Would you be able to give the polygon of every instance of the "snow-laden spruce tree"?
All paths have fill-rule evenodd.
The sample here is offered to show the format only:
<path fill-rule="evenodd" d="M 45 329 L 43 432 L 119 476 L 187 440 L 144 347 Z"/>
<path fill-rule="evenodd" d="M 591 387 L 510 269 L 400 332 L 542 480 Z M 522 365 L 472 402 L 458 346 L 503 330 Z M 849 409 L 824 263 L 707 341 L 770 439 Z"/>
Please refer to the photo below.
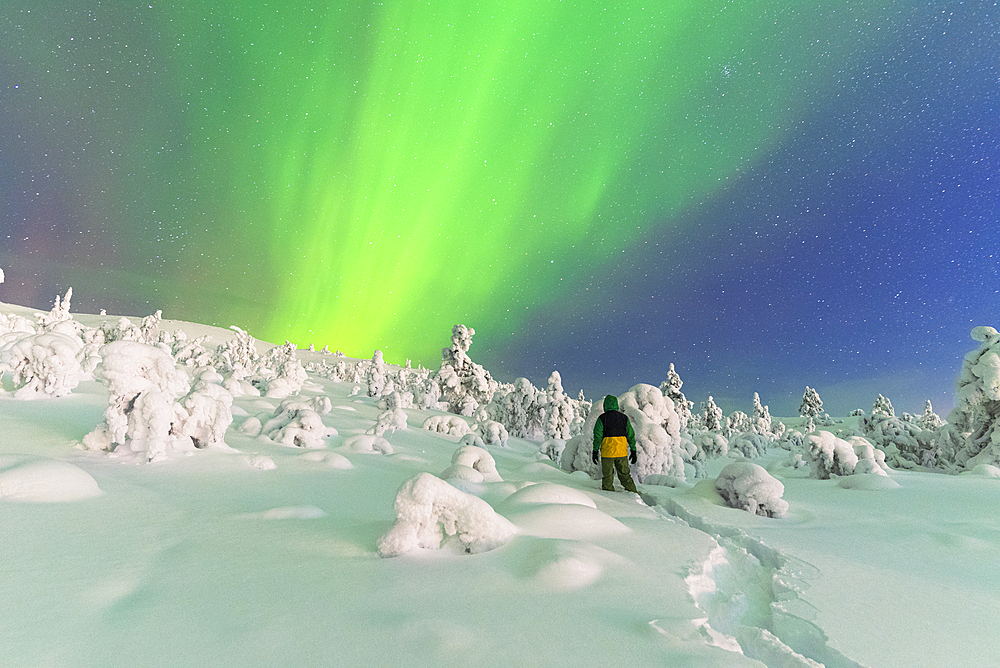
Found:
<path fill-rule="evenodd" d="M 709 396 L 707 401 L 701 403 L 704 428 L 710 431 L 721 432 L 725 427 L 723 410 L 716 405 L 712 396 Z"/>
<path fill-rule="evenodd" d="M 32 399 L 58 397 L 69 394 L 87 375 L 81 363 L 85 356 L 83 340 L 71 333 L 65 333 L 54 329 L 36 334 L 15 333 L 0 335 L 0 371 L 9 370 L 12 375 L 14 387 L 13 396 L 18 399 Z"/>
<path fill-rule="evenodd" d="M 375 349 L 371 362 L 367 367 L 365 378 L 367 389 L 367 393 L 369 397 L 381 397 L 386 385 L 387 368 L 381 351 Z"/>
<path fill-rule="evenodd" d="M 681 431 L 688 430 L 688 424 L 692 417 L 693 402 L 688 401 L 681 390 L 683 382 L 676 370 L 674 364 L 670 363 L 666 381 L 660 384 L 660 391 L 666 396 L 670 398 L 673 403 L 680 422 Z"/>
<path fill-rule="evenodd" d="M 823 403 L 817 391 L 807 386 L 804 393 L 799 409 L 799 417 L 816 419 L 822 412 L 822 407 Z"/>
<path fill-rule="evenodd" d="M 560 374 L 556 370 L 549 375 L 547 387 L 543 394 L 545 398 L 544 409 L 542 417 L 545 439 L 556 439 L 567 440 L 580 431 L 585 418 L 579 400 L 574 400 L 564 392 Z"/>
<path fill-rule="evenodd" d="M 890 400 L 881 394 L 879 394 L 873 405 L 872 412 L 872 417 L 886 418 L 895 417 L 895 412 Z"/>
<path fill-rule="evenodd" d="M 176 367 L 171 356 L 160 348 L 133 341 L 116 341 L 101 347 L 102 361 L 94 375 L 107 386 L 110 396 L 103 423 L 84 437 L 83 442 L 88 448 L 113 451 L 117 454 L 129 453 L 146 461 L 153 461 L 164 458 L 172 451 L 195 448 L 192 440 L 172 432 L 172 425 L 183 417 L 183 408 L 178 401 L 190 390 L 187 374 Z"/>
<path fill-rule="evenodd" d="M 924 413 L 917 419 L 918 423 L 923 430 L 932 431 L 936 430 L 944 425 L 945 421 L 938 416 L 934 411 L 930 400 L 926 400 Z"/>
<path fill-rule="evenodd" d="M 250 382 L 259 389 L 261 394 L 269 398 L 283 399 L 299 393 L 308 376 L 303 366 L 297 358 L 295 344 L 286 340 L 284 345 L 272 347 L 262 356 L 256 373 Z"/>
<path fill-rule="evenodd" d="M 917 465 L 922 465 L 925 460 L 923 451 L 928 448 L 933 437 L 932 432 L 923 430 L 920 424 L 912 420 L 905 420 L 896 415 L 890 400 L 879 393 L 873 405 L 871 414 L 860 416 L 859 427 L 865 437 L 877 448 L 883 451 L 890 466 L 901 468 L 911 468 Z"/>
<path fill-rule="evenodd" d="M 442 349 L 442 362 L 438 377 L 438 384 L 442 391 L 441 399 L 447 403 L 449 412 L 469 416 L 473 415 L 478 407 L 488 405 L 499 385 L 482 366 L 472 361 L 468 353 L 475 330 L 460 324 L 453 327 L 450 347 Z"/>
<path fill-rule="evenodd" d="M 542 437 L 542 425 L 539 420 L 540 412 L 532 409 L 537 400 L 538 391 L 527 378 L 518 378 L 511 384 L 500 385 L 495 393 L 487 409 L 490 418 L 504 425 L 508 431 L 509 435 L 519 438 Z"/>
<path fill-rule="evenodd" d="M 770 437 L 774 434 L 772 425 L 773 421 L 769 413 L 768 406 L 762 404 L 758 393 L 755 392 L 753 398 L 753 413 L 751 417 L 751 428 L 754 433 Z"/>
<path fill-rule="evenodd" d="M 752 424 L 750 416 L 743 412 L 736 410 L 726 420 L 723 430 L 723 434 L 728 438 L 737 433 L 752 431 Z"/>
<path fill-rule="evenodd" d="M 225 374 L 238 381 L 247 379 L 256 374 L 260 365 L 260 357 L 257 351 L 255 339 L 247 332 L 235 326 L 229 328 L 235 332 L 235 336 L 217 347 L 213 364 L 220 373 Z"/>
<path fill-rule="evenodd" d="M 960 376 L 957 381 L 957 406 L 949 415 L 948 421 L 956 431 L 964 435 L 964 444 L 955 456 L 956 464 L 968 470 L 980 464 L 1000 466 L 1000 333 L 993 327 L 982 326 L 972 329 L 972 338 L 980 343 L 979 347 L 965 356 Z"/>

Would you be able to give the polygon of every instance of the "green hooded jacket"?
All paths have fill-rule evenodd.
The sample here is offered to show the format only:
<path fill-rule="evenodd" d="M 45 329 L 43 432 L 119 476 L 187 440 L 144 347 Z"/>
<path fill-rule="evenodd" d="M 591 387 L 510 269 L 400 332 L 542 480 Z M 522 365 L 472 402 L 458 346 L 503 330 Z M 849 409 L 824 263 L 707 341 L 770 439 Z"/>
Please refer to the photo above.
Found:
<path fill-rule="evenodd" d="M 602 457 L 609 458 L 627 456 L 635 452 L 635 434 L 630 421 L 626 415 L 618 410 L 618 399 L 612 395 L 607 395 L 604 400 L 604 412 L 595 423 L 593 449 L 595 453 L 599 451 Z"/>

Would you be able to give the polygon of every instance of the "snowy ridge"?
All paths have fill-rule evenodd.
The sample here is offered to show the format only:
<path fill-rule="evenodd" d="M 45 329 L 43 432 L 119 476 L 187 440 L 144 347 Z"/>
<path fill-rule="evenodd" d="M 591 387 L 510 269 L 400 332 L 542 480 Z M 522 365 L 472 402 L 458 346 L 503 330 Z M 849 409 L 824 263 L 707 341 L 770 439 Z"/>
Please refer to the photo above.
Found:
<path fill-rule="evenodd" d="M 864 668 L 829 646 L 826 634 L 811 620 L 812 606 L 798 598 L 798 593 L 809 587 L 808 580 L 816 575 L 816 569 L 805 562 L 786 556 L 737 528 L 714 525 L 687 510 L 676 499 L 642 494 L 644 501 L 693 528 L 713 536 L 719 545 L 700 566 L 693 567 L 686 581 L 696 604 L 709 615 L 705 625 L 718 646 L 739 651 L 773 668 L 825 666 L 829 668 Z"/>

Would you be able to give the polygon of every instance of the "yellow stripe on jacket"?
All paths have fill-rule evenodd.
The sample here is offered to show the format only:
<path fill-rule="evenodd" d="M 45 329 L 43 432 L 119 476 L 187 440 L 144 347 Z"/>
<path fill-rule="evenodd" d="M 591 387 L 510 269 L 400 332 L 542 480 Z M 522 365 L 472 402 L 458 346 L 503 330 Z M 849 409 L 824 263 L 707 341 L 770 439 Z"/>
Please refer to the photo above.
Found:
<path fill-rule="evenodd" d="M 626 436 L 615 436 L 613 437 L 606 437 L 602 439 L 601 446 L 601 456 L 609 458 L 620 457 L 625 457 L 629 455 L 629 450 Z"/>

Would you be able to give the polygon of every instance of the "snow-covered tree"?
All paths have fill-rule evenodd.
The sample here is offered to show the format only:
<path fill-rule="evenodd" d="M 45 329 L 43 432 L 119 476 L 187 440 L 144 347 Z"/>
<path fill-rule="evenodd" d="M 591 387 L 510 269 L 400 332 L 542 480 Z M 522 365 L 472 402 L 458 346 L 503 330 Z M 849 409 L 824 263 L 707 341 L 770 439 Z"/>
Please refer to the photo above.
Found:
<path fill-rule="evenodd" d="M 633 425 L 636 437 L 637 463 L 631 468 L 640 481 L 651 475 L 666 475 L 682 481 L 686 478 L 684 463 L 685 452 L 682 446 L 680 434 L 680 423 L 672 401 L 657 388 L 646 384 L 637 384 L 620 397 L 620 410 L 628 416 Z"/>
<path fill-rule="evenodd" d="M 949 416 L 948 422 L 954 425 L 956 429 L 968 435 L 960 452 L 956 454 L 956 464 L 969 469 L 979 464 L 1000 466 L 1000 333 L 993 327 L 981 326 L 972 329 L 972 338 L 980 343 L 978 348 L 966 355 L 957 384 L 958 404 Z"/>
<path fill-rule="evenodd" d="M 707 401 L 702 402 L 701 406 L 703 419 L 703 424 L 704 428 L 710 431 L 722 431 L 724 427 L 723 420 L 723 411 L 716 405 L 712 396 L 709 396 Z"/>
<path fill-rule="evenodd" d="M 0 335 L 0 370 L 9 369 L 12 375 L 15 389 L 13 396 L 18 399 L 31 399 L 57 397 L 69 394 L 87 375 L 81 363 L 84 356 L 84 343 L 76 336 L 55 330 L 34 334 L 15 333 Z"/>
<path fill-rule="evenodd" d="M 477 497 L 463 492 L 447 482 L 428 473 L 419 473 L 400 488 L 395 501 L 396 523 L 378 542 L 378 554 L 383 557 L 394 557 L 419 548 L 435 549 L 440 547 L 446 537 L 453 536 L 465 553 L 483 552 L 501 546 L 518 531 L 511 522 L 495 512 L 489 504 Z"/>
<path fill-rule="evenodd" d="M 676 371 L 673 363 L 670 363 L 666 381 L 660 384 L 660 391 L 673 402 L 680 424 L 681 431 L 687 430 L 688 424 L 692 417 L 693 402 L 688 401 L 681 390 L 683 383 L 679 375 Z"/>
<path fill-rule="evenodd" d="M 110 396 L 109 405 L 104 414 L 104 422 L 84 437 L 83 443 L 89 448 L 111 450 L 117 454 L 130 453 L 147 461 L 162 459 L 175 450 L 194 449 L 192 440 L 171 430 L 173 425 L 184 417 L 184 410 L 178 400 L 190 390 L 186 373 L 176 367 L 172 357 L 160 348 L 133 341 L 116 341 L 101 347 L 102 362 L 95 373 L 96 377 L 107 385 Z"/>
<path fill-rule="evenodd" d="M 881 394 L 879 394 L 873 405 L 872 412 L 872 417 L 895 417 L 895 413 L 890 400 Z"/>
<path fill-rule="evenodd" d="M 263 423 L 259 434 L 281 445 L 311 449 L 325 448 L 327 439 L 338 434 L 335 429 L 324 424 L 321 416 L 331 410 L 331 403 L 324 397 L 315 397 L 309 401 L 298 397 L 288 397 L 275 410 L 272 416 Z"/>
<path fill-rule="evenodd" d="M 474 363 L 468 355 L 475 330 L 460 324 L 453 327 L 451 342 L 451 346 L 442 350 L 442 362 L 438 377 L 438 383 L 442 393 L 442 400 L 447 402 L 449 412 L 469 416 L 473 415 L 478 407 L 488 405 L 499 385 L 481 365 Z"/>
<path fill-rule="evenodd" d="M 925 400 L 925 406 L 924 413 L 919 417 L 918 422 L 922 429 L 932 431 L 936 430 L 945 424 L 945 421 L 940 418 L 934 411 L 930 400 Z"/>
<path fill-rule="evenodd" d="M 762 405 L 759 395 L 756 391 L 753 397 L 753 413 L 751 417 L 751 428 L 755 433 L 767 436 L 773 436 L 772 419 L 767 405 Z"/>
<path fill-rule="evenodd" d="M 728 437 L 735 433 L 740 433 L 748 431 L 752 431 L 752 423 L 750 417 L 745 413 L 741 411 L 735 411 L 727 418 L 723 433 Z"/>
<path fill-rule="evenodd" d="M 503 424 L 511 435 L 517 438 L 529 438 L 529 433 L 537 437 L 542 435 L 542 425 L 538 420 L 540 412 L 532 409 L 535 404 L 538 391 L 527 378 L 517 378 L 513 384 L 501 386 L 495 393 L 487 410 L 490 418 Z M 535 423 L 530 423 L 531 417 L 535 417 Z"/>
<path fill-rule="evenodd" d="M 786 513 L 790 505 L 781 498 L 784 491 L 784 485 L 771 475 L 762 467 L 751 462 L 741 461 L 727 465 L 720 473 L 715 484 L 716 489 L 730 507 L 766 517 L 783 517 Z"/>
<path fill-rule="evenodd" d="M 55 324 L 72 320 L 72 316 L 70 312 L 72 293 L 72 288 L 70 287 L 62 299 L 57 295 L 54 302 L 54 306 L 48 314 L 37 314 L 37 318 L 39 326 L 43 331 L 51 329 Z"/>
<path fill-rule="evenodd" d="M 809 418 L 817 418 L 822 412 L 822 407 L 823 403 L 816 390 L 807 386 L 805 390 L 799 410 L 800 417 Z"/>
<path fill-rule="evenodd" d="M 369 397 L 380 397 L 386 385 L 386 365 L 381 351 L 375 349 L 370 365 L 367 366 L 365 381 L 367 385 L 367 393 Z"/>

